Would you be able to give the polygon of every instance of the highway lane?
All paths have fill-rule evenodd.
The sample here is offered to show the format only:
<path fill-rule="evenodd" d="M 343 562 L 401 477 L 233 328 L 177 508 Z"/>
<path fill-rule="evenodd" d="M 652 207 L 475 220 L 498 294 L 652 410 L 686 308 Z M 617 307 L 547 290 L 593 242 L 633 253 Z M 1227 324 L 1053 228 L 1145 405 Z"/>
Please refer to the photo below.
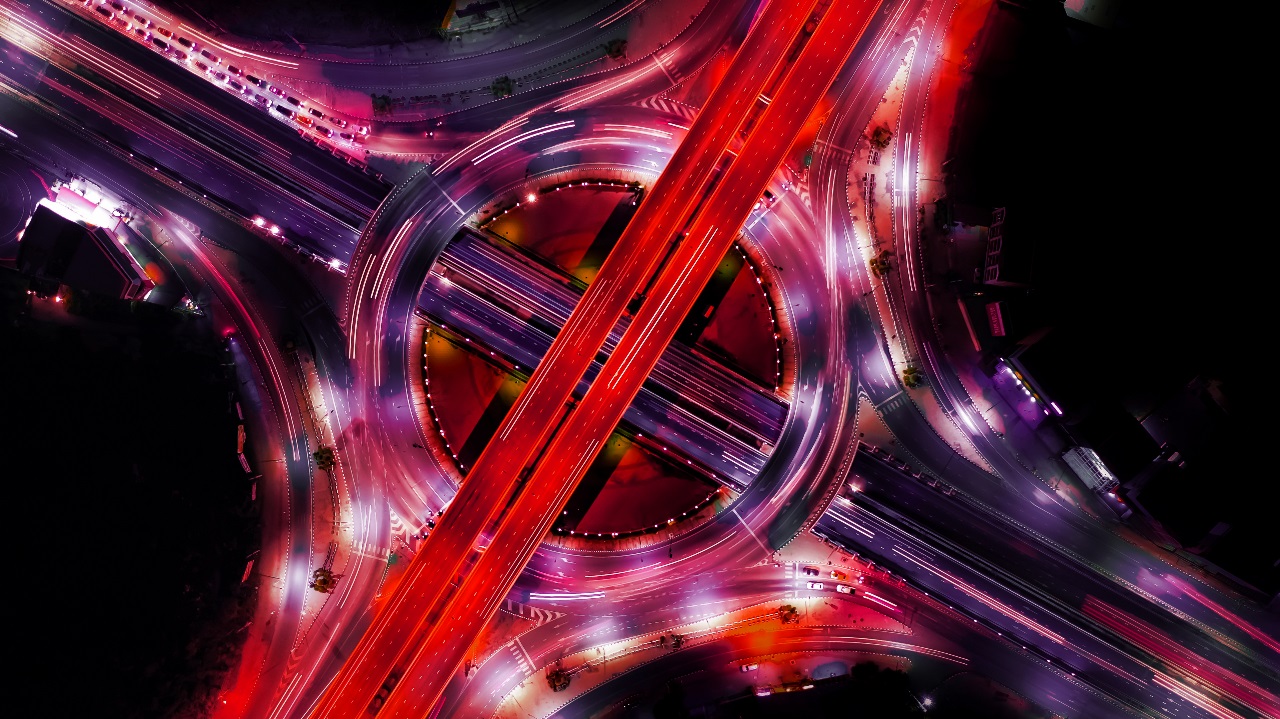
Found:
<path fill-rule="evenodd" d="M 414 714 L 429 710 L 470 644 L 476 619 L 487 621 L 530 558 L 602 442 L 628 406 L 743 223 L 809 114 L 798 109 L 814 107 L 852 50 L 876 5 L 859 2 L 833 5 L 819 21 L 816 29 L 777 82 L 778 89 L 757 121 L 740 154 L 693 223 L 688 240 L 680 244 L 663 269 L 651 293 L 599 377 L 553 441 L 516 503 L 505 515 L 487 551 L 483 553 L 450 604 L 429 635 L 430 656 L 418 656 L 404 681 L 415 693 L 393 692 L 387 711 Z M 724 228 L 727 239 L 707 244 L 717 226 Z M 627 385 L 618 384 L 634 368 Z M 672 299 L 679 291 L 685 294 L 679 302 Z M 603 268 L 597 284 L 606 276 Z"/>
<path fill-rule="evenodd" d="M 676 360 L 683 365 L 678 371 L 671 367 L 677 361 L 667 362 L 665 377 L 655 378 L 643 392 L 653 397 L 647 401 L 676 406 L 690 417 L 688 421 L 711 425 L 719 432 L 727 432 L 734 441 L 756 450 L 777 441 L 785 416 L 786 406 L 709 360 L 682 347 Z M 556 330 L 554 314 L 533 314 L 533 320 L 522 319 L 518 313 L 528 311 L 519 305 L 501 304 L 480 287 L 452 273 L 448 279 L 433 271 L 425 286 L 422 308 L 439 322 L 447 325 L 450 333 L 473 339 L 471 350 L 478 352 L 495 351 L 526 373 L 539 362 L 552 342 Z M 598 372 L 600 363 L 596 360 L 583 377 L 588 382 Z M 706 400 L 698 389 L 722 393 L 714 400 Z M 579 382 L 579 393 L 586 388 Z"/>
<path fill-rule="evenodd" d="M 776 443 L 789 410 L 786 399 L 678 341 L 672 344 L 660 359 L 652 375 L 659 386 L 680 396 L 681 401 L 691 403 L 696 413 L 718 423 L 731 423 L 735 432 L 740 431 L 761 442 Z M 581 295 L 569 285 L 568 275 L 537 269 L 537 259 L 515 254 L 521 250 L 513 246 L 506 246 L 465 229 L 440 257 L 440 264 L 450 272 L 450 280 L 483 290 L 501 305 L 521 313 L 528 312 L 547 322 L 555 332 L 564 325 Z M 605 341 L 602 353 L 611 353 L 630 321 L 624 316 Z"/>
<path fill-rule="evenodd" d="M 43 56 L 61 63 L 72 62 L 93 72 L 93 80 L 129 103 L 198 141 L 185 148 L 199 153 L 202 146 L 217 150 L 229 159 L 289 185 L 328 214 L 317 218 L 328 224 L 346 224 L 346 235 L 340 257 L 346 263 L 354 246 L 354 230 L 364 221 L 386 192 L 385 186 L 333 157 L 330 153 L 300 139 L 296 131 L 259 110 L 248 111 L 252 106 L 175 63 L 133 41 L 53 4 L 35 1 L 28 7 L 10 1 L 3 8 L 21 31 L 13 39 L 38 48 Z M 298 233 L 304 237 L 321 231 L 315 228 L 297 227 Z M 275 221 L 287 227 L 292 217 L 282 217 Z M 199 173 L 190 179 L 201 182 Z"/>
<path fill-rule="evenodd" d="M 682 464 L 701 472 L 714 481 L 740 492 L 754 479 L 767 460 L 767 454 L 714 424 L 702 420 L 687 409 L 688 403 L 676 401 L 650 389 L 642 389 L 624 417 L 624 430 L 665 459 Z M 424 308 L 433 320 L 446 326 L 445 337 L 456 337 L 459 345 L 489 361 L 501 361 L 509 367 L 535 368 L 552 344 L 552 335 L 532 324 L 511 322 L 511 315 L 465 288 L 432 273 L 425 287 Z M 575 396 L 582 396 L 600 367 L 600 362 L 594 362 L 576 388 Z"/>
<path fill-rule="evenodd" d="M 317 709 L 317 716 L 325 716 L 340 705 L 344 714 L 367 705 L 377 688 L 400 660 L 400 647 L 425 619 L 428 608 L 444 591 L 462 562 L 514 483 L 517 472 L 552 425 L 555 417 L 593 356 L 657 258 L 651 251 L 647 262 L 624 265 L 621 278 L 612 278 L 611 263 L 627 263 L 652 231 L 664 240 L 674 231 L 667 206 L 674 199 L 679 207 L 690 207 L 743 119 L 732 111 L 753 99 L 782 58 L 774 33 L 789 37 L 798 32 L 808 8 L 786 7 L 770 11 L 780 22 L 762 21 L 735 58 L 733 67 L 742 81 L 715 93 L 630 225 L 576 311 L 555 345 L 498 431 L 501 442 L 490 443 L 491 469 L 483 454 L 469 476 L 468 482 L 413 564 L 385 616 L 396 619 L 379 620 L 359 651 L 346 666 Z M 566 344 L 575 371 L 556 366 Z M 425 572 L 427 555 L 432 557 L 434 572 Z M 373 651 L 378 642 L 395 646 Z"/>
<path fill-rule="evenodd" d="M 299 238 L 298 226 L 320 238 L 342 230 L 344 224 L 304 198 L 273 182 L 268 174 L 251 172 L 197 141 L 77 77 L 65 74 L 56 68 L 46 68 L 42 75 L 24 77 L 20 70 L 6 68 L 2 71 L 12 89 L 26 91 L 35 102 L 45 101 L 64 116 L 77 119 L 86 128 L 163 168 L 168 175 L 215 199 L 225 207 L 247 218 L 259 213 L 271 217 L 295 216 L 295 223 L 286 223 L 285 235 Z M 310 242 L 315 252 L 330 256 L 340 247 L 337 238 Z"/>
<path fill-rule="evenodd" d="M 1089 686 L 1098 692 L 1087 705 L 1070 707 L 1072 715 L 1107 716 L 1118 714 L 1117 708 L 1144 713 L 1154 707 L 1170 716 L 1191 717 L 1206 716 L 1199 709 L 1151 683 L 1152 669 L 1106 639 L 1080 627 L 1045 595 L 1021 584 L 1017 578 L 968 554 L 953 555 L 915 524 L 903 530 L 901 516 L 885 515 L 864 505 L 870 500 L 859 496 L 848 502 L 841 496 L 816 528 L 825 536 L 875 559 L 929 594 L 945 598 L 947 604 L 1006 637 L 1019 642 L 1019 646 Z M 1036 701 L 1050 705 L 1051 697 L 1035 696 Z"/>
<path fill-rule="evenodd" d="M 861 453 L 854 469 L 865 482 L 861 495 L 892 511 L 927 524 L 939 536 L 999 566 L 1045 592 L 1083 624 L 1091 624 L 1080 611 L 1090 597 L 1103 600 L 1168 636 L 1177 636 L 1182 645 L 1208 661 L 1230 668 L 1244 680 L 1263 687 L 1280 685 L 1280 675 L 1275 662 L 1240 653 L 1243 646 L 1205 626 L 1195 627 L 1200 631 L 1188 631 L 1184 620 L 1126 586 L 1116 584 L 1095 568 L 1108 562 L 1107 557 L 1090 554 L 1086 557 L 1044 537 L 1031 527 L 1015 525 L 963 494 L 945 496 L 922 480 L 916 480 L 878 453 Z M 1157 573 L 1149 572 L 1139 578 L 1137 591 L 1145 593 L 1164 584 L 1164 579 Z"/>

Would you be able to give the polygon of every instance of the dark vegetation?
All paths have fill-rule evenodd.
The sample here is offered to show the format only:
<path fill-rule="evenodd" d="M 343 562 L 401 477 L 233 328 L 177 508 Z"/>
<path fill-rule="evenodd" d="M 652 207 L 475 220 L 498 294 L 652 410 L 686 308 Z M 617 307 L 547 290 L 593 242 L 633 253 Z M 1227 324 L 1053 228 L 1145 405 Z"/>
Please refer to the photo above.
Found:
<path fill-rule="evenodd" d="M 74 296 L 51 311 L 52 320 L 29 316 L 25 281 L 8 270 L 0 270 L 0 374 L 5 382 L 3 450 L 9 497 L 11 594 L 9 604 L 13 634 L 9 705 L 15 716 L 46 716 L 136 718 L 206 717 L 223 679 L 238 657 L 252 609 L 252 592 L 240 584 L 247 557 L 256 547 L 260 530 L 245 474 L 235 457 L 236 421 L 229 409 L 229 390 L 234 387 L 219 345 L 205 321 L 147 305 Z"/>
<path fill-rule="evenodd" d="M 1033 707 L 1015 709 L 1013 698 L 983 680 L 966 682 L 958 687 L 944 686 L 924 712 L 923 696 L 912 684 L 910 675 L 902 671 L 881 668 L 871 661 L 853 665 L 848 674 L 804 683 L 815 685 L 809 690 L 796 690 L 759 698 L 750 685 L 736 695 L 700 706 L 694 696 L 703 693 L 693 677 L 670 683 L 653 693 L 652 699 L 626 703 L 605 714 L 608 719 L 626 719 L 641 716 L 644 705 L 651 703 L 653 719 L 686 719 L 697 715 L 720 719 L 781 719 L 793 717 L 844 719 L 850 718 L 899 719 L 938 717 L 945 719 L 1012 719 L 1046 715 Z"/>
<path fill-rule="evenodd" d="M 1276 582 L 1274 542 L 1267 541 L 1263 482 L 1243 458 L 1261 438 L 1251 423 L 1268 405 L 1249 366 L 1265 333 L 1250 293 L 1260 285 L 1261 265 L 1229 249 L 1253 234 L 1244 227 L 1250 201 L 1224 201 L 1220 193 L 1228 177 L 1249 175 L 1232 169 L 1232 161 L 1206 172 L 1199 157 L 1220 154 L 1186 139 L 1204 135 L 1205 106 L 1214 117 L 1221 98 L 1243 95 L 1236 74 L 1215 71 L 1215 58 L 1230 56 L 1214 13 L 1175 14 L 1152 2 L 1122 3 L 1114 28 L 1105 30 L 1066 19 L 1060 2 L 1027 0 L 1000 4 L 968 57 L 973 64 L 949 150 L 948 194 L 953 202 L 985 207 L 1007 206 L 1018 227 L 1005 233 L 1005 244 L 1034 244 L 1032 290 L 987 291 L 1015 303 L 1040 326 L 1054 326 L 1062 384 L 1058 397 L 1071 396 L 1070 411 L 1144 418 L 1198 376 L 1220 382 L 1236 424 L 1179 487 L 1149 490 L 1171 499 L 1161 503 L 1162 522 L 1203 527 L 1222 519 L 1232 525 L 1232 534 L 1218 549 L 1238 553 L 1218 560 L 1261 583 Z M 1185 80 L 1207 74 L 1222 77 L 1221 88 L 1194 87 Z M 1205 491 L 1205 486 L 1222 486 L 1230 491 Z"/>
<path fill-rule="evenodd" d="M 181 15 L 195 19 L 240 36 L 292 45 L 311 43 L 356 46 L 406 42 L 437 35 L 441 21 L 449 4 L 447 0 L 421 0 L 417 2 L 402 2 L 398 0 L 270 0 L 159 0 L 159 4 Z"/>
<path fill-rule="evenodd" d="M 1231 220 L 1216 217 L 1205 226 L 1173 219 L 1171 198 L 1202 198 L 1212 185 L 1193 173 L 1178 139 L 1196 131 L 1181 79 L 1190 75 L 1191 57 L 1177 51 L 1177 38 L 1213 36 L 1211 31 L 1157 25 L 1170 15 L 1156 8 L 1144 15 L 1142 3 L 1129 4 L 1114 29 L 1104 30 L 1066 19 L 1060 3 L 1032 0 L 999 4 L 969 58 L 973 65 L 949 151 L 948 194 L 953 201 L 984 207 L 1008 206 L 1019 232 L 1005 243 L 1032 243 L 1035 254 L 1030 298 L 1043 322 L 1083 335 L 1078 357 L 1063 357 L 1084 387 L 1119 398 L 1138 411 L 1199 372 L 1232 375 L 1235 338 L 1223 331 L 1242 297 L 1239 280 L 1213 266 L 1206 238 Z"/>

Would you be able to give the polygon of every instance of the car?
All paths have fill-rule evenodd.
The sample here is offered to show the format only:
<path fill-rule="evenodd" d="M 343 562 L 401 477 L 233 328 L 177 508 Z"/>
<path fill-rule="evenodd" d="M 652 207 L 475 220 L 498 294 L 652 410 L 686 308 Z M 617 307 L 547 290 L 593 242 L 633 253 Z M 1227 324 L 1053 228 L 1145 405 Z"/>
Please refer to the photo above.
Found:
<path fill-rule="evenodd" d="M 316 126 L 315 129 L 318 133 L 328 138 L 332 138 L 334 133 L 331 129 L 324 127 L 320 126 Z"/>
<path fill-rule="evenodd" d="M 266 88 L 268 84 L 264 81 L 252 75 L 246 75 L 245 78 L 247 81 L 257 86 L 262 88 Z"/>
<path fill-rule="evenodd" d="M 849 594 L 854 594 L 854 589 L 847 585 L 839 584 L 835 586 L 838 593 Z"/>
<path fill-rule="evenodd" d="M 155 33 L 167 38 L 173 38 L 173 33 L 167 29 L 162 27 L 157 27 Z"/>
<path fill-rule="evenodd" d="M 200 50 L 200 54 L 211 62 L 214 63 L 220 63 L 220 59 L 215 55 L 206 49 Z"/>
<path fill-rule="evenodd" d="M 224 82 L 228 79 L 227 75 L 220 71 L 213 71 L 212 73 L 213 77 L 219 81 Z"/>
<path fill-rule="evenodd" d="M 294 115 L 294 111 L 282 105 L 276 105 L 275 108 L 277 112 L 284 116 L 291 119 Z"/>
<path fill-rule="evenodd" d="M 201 71 L 206 73 L 210 70 L 209 66 L 199 61 L 194 62 L 195 67 Z"/>
<path fill-rule="evenodd" d="M 116 0 L 112 0 L 110 4 L 115 10 L 120 11 L 124 11 L 125 9 L 124 5 Z"/>
<path fill-rule="evenodd" d="M 152 20 L 142 15 L 140 11 L 135 10 L 132 15 L 136 21 L 144 28 L 151 28 L 154 24 Z"/>
<path fill-rule="evenodd" d="M 230 75 L 236 76 L 240 76 L 243 74 L 242 71 L 234 66 L 227 66 L 226 72 Z"/>
<path fill-rule="evenodd" d="M 178 44 L 182 45 L 182 46 L 191 50 L 195 50 L 197 46 L 194 42 L 184 37 L 178 37 L 177 40 Z"/>
<path fill-rule="evenodd" d="M 350 133 L 342 132 L 338 134 L 340 138 L 347 141 L 354 141 L 354 136 Z"/>
<path fill-rule="evenodd" d="M 269 106 L 270 102 L 269 99 L 263 96 L 250 93 L 252 97 L 253 101 L 265 106 Z"/>
<path fill-rule="evenodd" d="M 286 102 L 292 105 L 296 106 L 301 107 L 302 105 L 301 101 L 291 96 L 286 96 Z"/>
<path fill-rule="evenodd" d="M 741 666 L 740 669 L 741 672 L 747 672 L 757 670 L 759 665 L 756 662 L 751 664 L 746 664 Z"/>
<path fill-rule="evenodd" d="M 833 579 L 840 580 L 847 580 L 848 576 L 845 572 L 838 570 L 833 569 L 830 573 L 830 575 Z"/>
<path fill-rule="evenodd" d="M 349 126 L 349 122 L 343 119 L 334 117 L 330 117 L 329 121 L 337 127 L 345 129 Z"/>
<path fill-rule="evenodd" d="M 279 97 L 284 97 L 284 91 L 277 87 L 272 85 L 268 85 L 267 88 L 271 93 Z"/>
<path fill-rule="evenodd" d="M 240 84 L 240 83 L 233 79 L 227 80 L 227 85 L 232 88 L 239 92 L 243 93 L 245 90 L 244 86 Z"/>
<path fill-rule="evenodd" d="M 300 114 L 295 117 L 296 122 L 306 127 L 311 127 L 315 124 L 310 118 Z"/>
<path fill-rule="evenodd" d="M 358 126 L 359 133 L 362 135 L 368 135 L 370 131 L 369 126 Z"/>
<path fill-rule="evenodd" d="M 172 58 L 176 61 L 181 62 L 185 62 L 188 57 L 187 53 L 176 49 L 172 51 Z"/>
<path fill-rule="evenodd" d="M 824 589 L 824 584 L 821 582 L 815 582 L 811 581 L 807 583 L 807 588 L 814 590 L 820 590 Z"/>
<path fill-rule="evenodd" d="M 813 567 L 804 567 L 802 570 L 803 573 L 808 576 L 819 576 L 820 572 L 817 568 Z"/>
<path fill-rule="evenodd" d="M 324 119 L 324 113 L 316 108 L 309 108 L 308 111 L 310 114 L 319 119 Z"/>
<path fill-rule="evenodd" d="M 103 5 L 100 5 L 94 8 L 95 12 L 96 12 L 108 19 L 112 19 L 114 17 L 114 13 L 107 7 Z"/>
<path fill-rule="evenodd" d="M 136 27 L 133 31 L 136 36 L 143 42 L 147 42 L 151 39 L 151 35 L 145 28 L 141 27 Z"/>

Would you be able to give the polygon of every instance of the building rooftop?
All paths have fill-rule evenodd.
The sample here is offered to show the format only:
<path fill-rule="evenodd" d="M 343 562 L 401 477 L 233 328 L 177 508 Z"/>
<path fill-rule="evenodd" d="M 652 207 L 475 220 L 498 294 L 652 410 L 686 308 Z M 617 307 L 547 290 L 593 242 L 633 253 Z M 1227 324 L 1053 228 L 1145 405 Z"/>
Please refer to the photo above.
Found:
<path fill-rule="evenodd" d="M 23 233 L 18 252 L 18 270 L 35 279 L 51 283 L 64 284 L 75 289 L 98 295 L 134 300 L 143 299 L 155 285 L 139 264 L 119 242 L 112 231 L 102 227 L 87 226 L 59 212 L 50 204 L 42 202 L 37 208 Z M 82 203 L 89 203 L 83 197 L 76 195 Z"/>

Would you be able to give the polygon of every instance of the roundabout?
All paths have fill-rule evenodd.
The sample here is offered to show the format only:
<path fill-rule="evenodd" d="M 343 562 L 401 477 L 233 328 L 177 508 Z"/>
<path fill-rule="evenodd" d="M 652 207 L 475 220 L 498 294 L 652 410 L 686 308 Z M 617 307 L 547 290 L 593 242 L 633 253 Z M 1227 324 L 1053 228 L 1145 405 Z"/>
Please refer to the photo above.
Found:
<path fill-rule="evenodd" d="M 413 202 L 408 188 L 383 214 L 382 231 L 366 233 L 371 243 L 359 255 L 375 261 L 352 267 L 353 347 L 403 346 L 403 354 L 385 352 L 369 361 L 382 364 L 381 383 L 374 392 L 359 392 L 383 421 L 371 431 L 400 446 L 420 445 L 433 450 L 398 453 L 407 468 L 387 494 L 414 498 L 393 510 L 420 528 L 449 502 L 465 471 L 468 437 L 505 383 L 508 392 L 533 363 L 518 361 L 529 349 L 512 335 L 475 326 L 486 342 L 456 332 L 462 327 L 423 310 L 432 290 L 465 288 L 467 264 L 455 257 L 474 258 L 476 250 L 530 240 L 528 219 L 543 211 L 558 217 L 541 248 L 557 269 L 561 288 L 590 277 L 588 251 L 600 228 L 584 229 L 583 224 L 606 225 L 629 188 L 650 182 L 645 162 L 665 162 L 681 138 L 639 133 L 632 128 L 671 126 L 677 119 L 634 106 L 596 109 L 590 119 L 575 118 L 574 128 L 552 130 L 486 158 L 487 152 L 511 140 L 501 134 L 468 149 L 469 157 L 491 159 L 478 165 L 459 157 L 436 178 L 424 171 L 409 184 L 424 188 Z M 684 494 L 649 508 L 640 523 L 583 526 L 560 524 L 546 539 L 520 585 L 524 593 L 555 592 L 557 581 L 536 579 L 539 568 L 567 560 L 580 562 L 592 590 L 617 589 L 636 581 L 739 558 L 760 561 L 788 542 L 841 482 L 829 468 L 847 467 L 853 450 L 852 416 L 857 404 L 843 360 L 847 346 L 832 345 L 826 324 L 840 301 L 829 293 L 815 221 L 792 176 L 779 175 L 770 185 L 771 204 L 759 207 L 728 259 L 739 268 L 729 287 L 744 333 L 730 322 L 708 322 L 704 335 L 725 351 L 725 360 L 735 365 L 736 389 L 774 400 L 772 439 L 756 437 L 737 426 L 737 445 L 752 450 L 751 472 L 744 472 L 715 452 L 725 471 L 688 470 L 697 450 L 668 443 L 667 455 L 685 454 L 683 463 L 660 460 L 661 446 L 626 438 L 645 465 L 678 469 Z M 595 220 L 578 211 L 565 220 L 554 195 L 597 194 Z M 577 521 L 591 518 L 591 502 L 569 502 Z M 653 489 L 669 481 L 665 470 L 650 473 Z M 689 393 L 700 401 L 717 402 L 726 394 Z M 849 422 L 831 422 L 824 414 L 835 407 Z M 440 400 L 439 391 L 467 397 L 453 404 Z M 407 397 L 417 411 L 407 418 L 399 408 Z M 627 501 L 625 483 L 614 482 L 619 501 Z M 772 362 L 777 383 L 770 387 L 764 376 Z M 527 283 L 506 289 L 527 296 Z M 421 508 L 419 496 L 439 498 Z M 528 167 L 544 167 L 541 173 L 525 176 Z M 437 314 L 458 308 L 436 307 Z"/>
<path fill-rule="evenodd" d="M 730 501 L 755 478 L 777 440 L 789 410 L 786 397 L 778 394 L 784 339 L 773 318 L 775 310 L 746 251 L 739 245 L 726 254 L 699 307 L 686 319 L 680 335 L 590 469 L 553 531 L 563 536 L 615 538 L 649 534 L 696 516 L 711 503 Z M 518 205 L 463 229 L 442 254 L 425 283 L 420 309 L 427 317 L 424 358 L 427 407 L 436 440 L 462 475 L 484 446 L 627 221 L 642 190 L 621 181 L 595 179 L 573 182 L 526 193 Z M 611 342 L 625 329 L 625 318 Z"/>

